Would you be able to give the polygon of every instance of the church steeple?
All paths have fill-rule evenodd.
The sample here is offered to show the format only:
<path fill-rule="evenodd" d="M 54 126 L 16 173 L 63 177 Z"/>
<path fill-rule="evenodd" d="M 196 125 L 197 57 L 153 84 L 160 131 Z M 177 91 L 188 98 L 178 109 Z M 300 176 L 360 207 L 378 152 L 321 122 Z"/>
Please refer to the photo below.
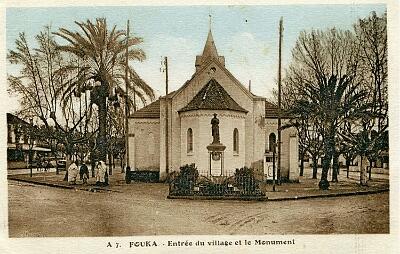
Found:
<path fill-rule="evenodd" d="M 197 72 L 205 62 L 211 58 L 216 59 L 224 66 L 225 64 L 225 59 L 223 56 L 219 56 L 214 41 L 212 33 L 211 24 L 211 15 L 210 17 L 210 22 L 208 34 L 206 42 L 203 51 L 202 55 L 198 56 L 196 56 L 196 60 L 195 64 L 196 70 Z"/>
<path fill-rule="evenodd" d="M 217 51 L 212 34 L 211 28 L 210 27 L 208 34 L 206 42 L 204 48 L 202 56 L 204 60 L 205 59 L 209 57 L 213 57 L 218 58 L 218 54 Z"/>

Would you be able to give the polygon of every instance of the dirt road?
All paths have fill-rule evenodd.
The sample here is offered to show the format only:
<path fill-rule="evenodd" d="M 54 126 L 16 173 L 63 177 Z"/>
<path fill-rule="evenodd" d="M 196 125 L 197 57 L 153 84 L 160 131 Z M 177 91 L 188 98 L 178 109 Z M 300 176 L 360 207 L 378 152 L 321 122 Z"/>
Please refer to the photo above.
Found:
<path fill-rule="evenodd" d="M 129 190 L 122 193 L 103 192 L 97 193 L 83 191 L 67 190 L 9 181 L 9 237 L 89 236 L 161 235 L 172 234 L 332 234 L 343 233 L 347 234 L 362 233 L 389 233 L 389 193 L 347 197 L 274 202 L 212 201 L 171 200 L 166 199 L 169 186 L 162 184 L 132 184 Z"/>

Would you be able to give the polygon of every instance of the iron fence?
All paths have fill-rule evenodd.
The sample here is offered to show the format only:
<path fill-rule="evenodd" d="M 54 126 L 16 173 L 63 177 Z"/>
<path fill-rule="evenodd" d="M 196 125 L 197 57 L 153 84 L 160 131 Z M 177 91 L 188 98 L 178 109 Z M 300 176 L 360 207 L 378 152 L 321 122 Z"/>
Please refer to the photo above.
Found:
<path fill-rule="evenodd" d="M 265 196 L 262 179 L 259 179 L 253 175 L 244 175 L 222 176 L 200 176 L 196 177 L 192 175 L 179 175 L 170 179 L 169 190 L 169 194 L 172 196 L 254 196 L 256 197 Z"/>

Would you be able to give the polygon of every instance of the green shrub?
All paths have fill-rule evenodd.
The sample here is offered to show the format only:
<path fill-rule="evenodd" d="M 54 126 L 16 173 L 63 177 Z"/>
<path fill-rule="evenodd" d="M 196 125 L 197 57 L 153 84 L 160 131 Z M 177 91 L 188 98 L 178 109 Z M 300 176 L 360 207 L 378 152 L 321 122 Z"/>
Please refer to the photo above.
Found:
<path fill-rule="evenodd" d="M 242 195 L 255 195 L 258 189 L 259 191 L 259 186 L 256 179 L 255 180 L 254 171 L 252 168 L 244 167 L 243 168 L 237 169 L 236 168 L 235 177 L 235 181 L 236 185 L 241 191 Z"/>
<path fill-rule="evenodd" d="M 189 195 L 193 193 L 194 186 L 199 175 L 196 167 L 194 163 L 189 165 L 187 164 L 185 165 L 180 167 L 180 171 L 179 173 L 173 181 L 174 188 L 173 192 L 177 195 Z"/>
<path fill-rule="evenodd" d="M 199 174 L 196 167 L 194 163 L 193 163 L 189 165 L 187 164 L 185 165 L 180 167 L 180 175 L 181 177 L 185 177 L 190 179 L 194 181 L 196 181 L 199 175 Z"/>

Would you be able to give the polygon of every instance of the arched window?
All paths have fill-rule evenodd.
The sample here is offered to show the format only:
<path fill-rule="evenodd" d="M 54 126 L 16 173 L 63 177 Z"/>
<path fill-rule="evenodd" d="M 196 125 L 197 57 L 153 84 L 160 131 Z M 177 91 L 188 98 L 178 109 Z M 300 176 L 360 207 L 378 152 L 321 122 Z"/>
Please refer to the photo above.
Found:
<path fill-rule="evenodd" d="M 275 133 L 271 133 L 269 136 L 269 151 L 272 152 L 273 152 L 273 146 L 276 142 L 276 137 Z"/>
<path fill-rule="evenodd" d="M 239 135 L 238 130 L 236 127 L 233 132 L 233 149 L 234 153 L 239 153 Z"/>
<path fill-rule="evenodd" d="M 187 131 L 187 153 L 193 152 L 193 132 L 191 128 L 190 127 Z"/>

